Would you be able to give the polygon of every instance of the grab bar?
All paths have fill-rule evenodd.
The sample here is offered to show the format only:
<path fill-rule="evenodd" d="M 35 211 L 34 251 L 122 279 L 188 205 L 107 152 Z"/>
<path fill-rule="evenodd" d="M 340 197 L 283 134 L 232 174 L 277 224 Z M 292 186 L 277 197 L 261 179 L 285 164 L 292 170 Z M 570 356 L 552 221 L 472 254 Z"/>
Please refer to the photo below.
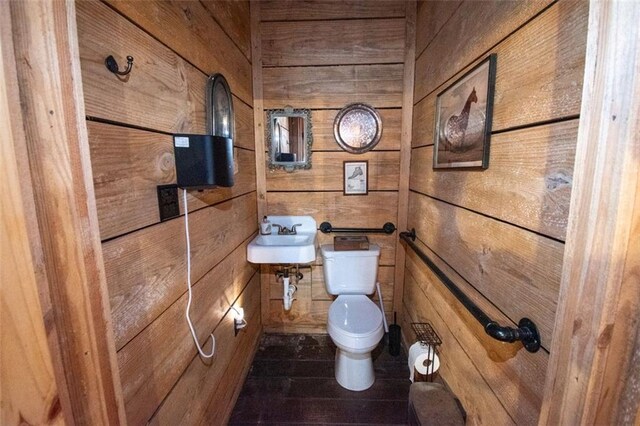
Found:
<path fill-rule="evenodd" d="M 385 223 L 382 228 L 335 228 L 328 222 L 322 222 L 319 227 L 319 230 L 324 233 L 332 233 L 330 232 L 339 233 L 379 233 L 392 234 L 396 229 L 395 225 L 390 222 Z"/>
<path fill-rule="evenodd" d="M 477 320 L 481 324 L 488 335 L 500 341 L 505 342 L 512 343 L 516 341 L 522 341 L 523 345 L 528 352 L 537 352 L 540 347 L 540 337 L 536 326 L 533 321 L 527 318 L 523 318 L 519 321 L 517 329 L 507 326 L 501 326 L 496 322 L 492 320 L 458 287 L 453 282 L 414 242 L 416 238 L 415 228 L 410 231 L 401 232 L 400 236 L 414 251 L 420 258 L 435 274 L 440 280 Z"/>

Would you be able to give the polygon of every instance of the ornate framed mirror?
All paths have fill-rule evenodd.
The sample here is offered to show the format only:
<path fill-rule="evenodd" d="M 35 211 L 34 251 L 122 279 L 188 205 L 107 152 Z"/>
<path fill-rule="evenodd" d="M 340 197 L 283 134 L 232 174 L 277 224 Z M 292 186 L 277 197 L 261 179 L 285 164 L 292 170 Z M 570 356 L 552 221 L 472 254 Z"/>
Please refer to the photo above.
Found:
<path fill-rule="evenodd" d="M 270 169 L 283 169 L 289 172 L 299 169 L 311 169 L 311 148 L 313 140 L 312 134 L 311 113 L 310 109 L 294 109 L 288 106 L 283 109 L 267 110 L 267 116 L 266 137 L 269 154 L 268 161 Z"/>

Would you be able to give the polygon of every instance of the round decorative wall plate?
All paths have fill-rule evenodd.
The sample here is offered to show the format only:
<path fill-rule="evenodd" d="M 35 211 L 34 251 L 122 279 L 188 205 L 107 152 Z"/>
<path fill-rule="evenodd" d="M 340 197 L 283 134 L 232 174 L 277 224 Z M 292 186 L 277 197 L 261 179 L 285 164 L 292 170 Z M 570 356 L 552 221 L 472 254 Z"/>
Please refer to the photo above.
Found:
<path fill-rule="evenodd" d="M 345 151 L 356 154 L 360 154 L 368 151 L 374 148 L 381 138 L 382 132 L 382 123 L 379 113 L 372 107 L 362 103 L 356 103 L 345 106 L 337 115 L 334 122 L 334 135 L 337 142 Z"/>

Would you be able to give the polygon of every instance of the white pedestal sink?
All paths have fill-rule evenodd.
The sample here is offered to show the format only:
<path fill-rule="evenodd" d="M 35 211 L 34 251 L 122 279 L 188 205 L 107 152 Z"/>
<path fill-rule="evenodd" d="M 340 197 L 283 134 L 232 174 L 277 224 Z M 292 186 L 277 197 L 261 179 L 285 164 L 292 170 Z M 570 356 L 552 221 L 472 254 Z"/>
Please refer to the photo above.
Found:
<path fill-rule="evenodd" d="M 295 235 L 278 235 L 276 227 L 273 227 L 272 233 L 268 235 L 258 235 L 251 241 L 247 248 L 247 261 L 259 264 L 306 264 L 315 261 L 316 257 L 316 249 L 317 243 L 316 239 L 317 227 L 316 221 L 310 216 L 267 216 L 272 224 L 277 224 L 291 229 L 294 224 L 301 224 L 296 229 L 297 231 Z"/>

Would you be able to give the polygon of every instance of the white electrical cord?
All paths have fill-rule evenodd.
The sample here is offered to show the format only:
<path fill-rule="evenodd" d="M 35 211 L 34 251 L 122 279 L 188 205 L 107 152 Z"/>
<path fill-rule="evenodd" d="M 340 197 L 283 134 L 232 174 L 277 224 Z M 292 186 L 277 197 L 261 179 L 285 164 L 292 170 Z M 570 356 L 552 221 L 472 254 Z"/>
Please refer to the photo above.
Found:
<path fill-rule="evenodd" d="M 215 338 L 213 334 L 211 334 L 212 343 L 211 354 L 205 354 L 198 341 L 195 330 L 190 318 L 190 308 L 192 300 L 191 275 L 191 255 L 190 244 L 187 199 L 187 193 L 186 189 L 183 189 L 183 197 L 185 232 L 186 237 L 187 273 L 188 297 L 188 301 L 185 314 L 194 342 L 201 356 L 205 358 L 209 358 L 213 357 L 215 350 Z"/>

